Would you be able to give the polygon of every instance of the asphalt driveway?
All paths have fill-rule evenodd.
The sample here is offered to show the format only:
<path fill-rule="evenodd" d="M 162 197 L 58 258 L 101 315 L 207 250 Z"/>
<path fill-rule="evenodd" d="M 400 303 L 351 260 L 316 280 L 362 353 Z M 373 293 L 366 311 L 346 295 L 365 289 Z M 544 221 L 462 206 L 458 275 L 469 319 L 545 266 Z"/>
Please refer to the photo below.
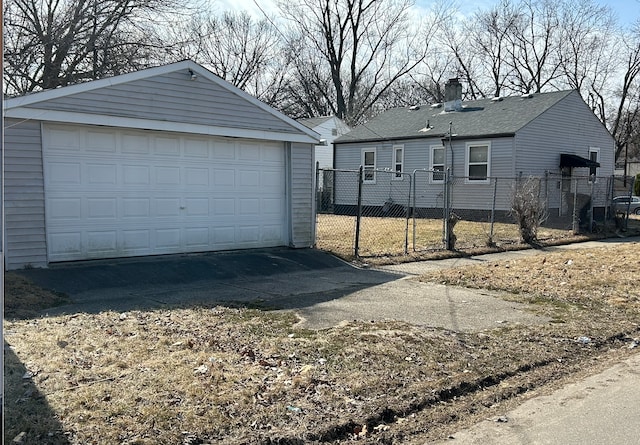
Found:
<path fill-rule="evenodd" d="M 301 319 L 299 326 L 311 329 L 325 329 L 350 320 L 400 320 L 420 325 L 439 327 L 460 331 L 475 331 L 494 327 L 504 323 L 538 323 L 547 321 L 531 315 L 523 305 L 507 302 L 488 292 L 423 283 L 411 279 L 401 271 L 359 269 L 326 253 L 312 249 L 266 249 L 200 254 L 90 261 L 54 265 L 47 269 L 31 269 L 18 272 L 42 287 L 66 294 L 72 300 L 71 304 L 47 310 L 48 315 L 82 312 L 94 313 L 106 310 L 122 311 L 173 307 L 187 304 L 220 305 L 251 305 L 270 309 L 295 311 Z"/>

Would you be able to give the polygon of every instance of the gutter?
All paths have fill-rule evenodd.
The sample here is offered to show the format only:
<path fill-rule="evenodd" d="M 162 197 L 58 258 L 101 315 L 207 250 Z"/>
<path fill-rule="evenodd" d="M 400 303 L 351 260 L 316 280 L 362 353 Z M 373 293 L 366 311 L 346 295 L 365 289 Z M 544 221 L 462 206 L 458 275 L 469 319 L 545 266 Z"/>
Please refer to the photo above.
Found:
<path fill-rule="evenodd" d="M 425 139 L 434 139 L 438 138 L 441 139 L 445 138 L 449 139 L 449 133 L 435 134 L 424 135 L 402 136 L 381 138 L 361 139 L 357 139 L 341 141 L 333 141 L 334 145 L 357 143 L 388 142 L 393 141 Z M 470 135 L 463 135 L 465 136 L 456 135 L 452 136 L 450 140 L 464 140 L 475 139 L 498 138 L 514 137 L 517 134 L 514 132 L 507 133 L 486 134 Z"/>

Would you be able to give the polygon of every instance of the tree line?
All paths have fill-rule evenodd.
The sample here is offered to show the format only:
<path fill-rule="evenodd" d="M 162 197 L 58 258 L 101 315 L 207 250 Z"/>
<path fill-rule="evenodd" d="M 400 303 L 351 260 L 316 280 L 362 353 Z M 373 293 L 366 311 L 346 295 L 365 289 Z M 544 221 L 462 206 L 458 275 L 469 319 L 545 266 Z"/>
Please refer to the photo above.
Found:
<path fill-rule="evenodd" d="M 467 13 L 443 1 L 425 10 L 416 8 L 411 0 L 277 0 L 277 12 L 267 11 L 259 19 L 246 12 L 214 12 L 193 0 L 7 0 L 3 3 L 5 23 L 5 95 L 17 95 L 92 80 L 190 58 L 229 82 L 294 118 L 335 115 L 354 126 L 391 107 L 442 102 L 447 78 L 457 76 L 464 84 L 464 100 L 575 88 L 616 139 L 616 159 L 627 149 L 635 156 L 640 145 L 640 17 L 629 27 L 621 26 L 610 7 L 597 4 L 594 0 L 498 0 L 493 6 Z"/>

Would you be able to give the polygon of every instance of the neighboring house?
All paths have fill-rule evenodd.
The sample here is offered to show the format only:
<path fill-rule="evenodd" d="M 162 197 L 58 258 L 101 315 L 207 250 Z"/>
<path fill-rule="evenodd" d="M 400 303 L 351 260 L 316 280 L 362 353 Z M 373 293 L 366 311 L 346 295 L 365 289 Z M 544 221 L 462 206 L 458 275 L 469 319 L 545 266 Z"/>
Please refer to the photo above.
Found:
<path fill-rule="evenodd" d="M 4 166 L 5 258 L 6 268 L 46 267 L 50 262 L 279 246 L 310 247 L 314 241 L 313 147 L 320 140 L 317 134 L 254 98 L 190 60 L 136 72 L 5 100 Z"/>
<path fill-rule="evenodd" d="M 317 166 L 321 169 L 329 169 L 333 168 L 333 141 L 337 138 L 349 132 L 350 128 L 342 120 L 335 116 L 325 116 L 316 118 L 300 119 L 298 121 L 320 135 L 320 144 L 315 146 L 315 159 Z M 322 176 L 319 179 L 319 187 L 322 188 Z"/>
<path fill-rule="evenodd" d="M 379 188 L 378 202 L 367 201 L 368 206 L 383 206 L 389 182 L 407 180 L 407 176 L 380 174 L 381 169 L 411 173 L 416 170 L 430 170 L 421 175 L 416 175 L 416 208 L 437 208 L 443 205 L 443 171 L 449 169 L 456 182 L 454 208 L 469 211 L 490 209 L 494 188 L 491 178 L 513 178 L 532 175 L 557 179 L 547 185 L 550 214 L 563 215 L 569 211 L 572 178 L 594 174 L 598 177 L 610 177 L 614 172 L 614 139 L 585 103 L 577 91 L 564 91 L 461 102 L 462 85 L 455 79 L 450 79 L 445 88 L 447 103 L 392 109 L 355 128 L 335 141 L 335 167 L 339 169 L 364 169 L 364 184 Z M 336 183 L 335 204 L 351 206 L 354 200 L 352 191 L 342 190 Z M 510 202 L 497 202 L 497 210 L 509 211 Z M 512 187 L 513 181 L 500 182 L 501 187 Z"/>

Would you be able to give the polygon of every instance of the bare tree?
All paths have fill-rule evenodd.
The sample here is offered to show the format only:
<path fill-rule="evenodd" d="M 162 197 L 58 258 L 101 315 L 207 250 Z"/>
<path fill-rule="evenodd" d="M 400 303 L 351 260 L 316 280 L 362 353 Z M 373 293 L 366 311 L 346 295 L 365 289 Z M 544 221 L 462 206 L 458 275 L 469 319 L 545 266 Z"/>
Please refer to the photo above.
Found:
<path fill-rule="evenodd" d="M 613 115 L 610 130 L 616 139 L 616 159 L 618 159 L 627 144 L 637 141 L 640 124 L 640 20 L 638 20 L 632 32 L 627 36 L 624 53 L 625 57 L 624 71 L 620 88 L 616 93 L 618 104 Z"/>
<path fill-rule="evenodd" d="M 483 69 L 484 75 L 491 81 L 491 89 L 486 91 L 495 97 L 499 97 L 507 81 L 514 73 L 513 63 L 507 63 L 507 57 L 510 49 L 509 42 L 517 31 L 516 27 L 522 17 L 519 9 L 509 0 L 502 0 L 499 4 L 486 12 L 480 12 L 476 14 L 472 21 L 470 45 L 474 54 L 480 55 L 479 62 Z"/>
<path fill-rule="evenodd" d="M 5 26 L 5 83 L 8 93 L 19 94 L 41 89 L 48 89 L 134 70 L 151 64 L 156 61 L 158 51 L 164 44 L 154 28 L 164 16 L 170 12 L 170 7 L 179 7 L 178 0 L 9 0 L 4 4 Z"/>
<path fill-rule="evenodd" d="M 171 40 L 183 43 L 174 48 L 174 58 L 189 58 L 205 66 L 217 75 L 238 87 L 258 97 L 264 96 L 276 84 L 284 72 L 288 63 L 283 64 L 282 50 L 283 44 L 282 37 L 269 19 L 255 20 L 246 12 L 231 12 L 227 11 L 218 16 L 208 13 L 195 16 L 185 28 L 175 30 Z"/>
<path fill-rule="evenodd" d="M 510 89 L 516 93 L 541 92 L 558 77 L 560 65 L 557 51 L 559 40 L 559 19 L 558 14 L 559 4 L 557 0 L 524 0 L 515 6 L 520 12 L 518 17 L 509 36 L 506 59 L 512 70 L 511 74 L 508 79 Z"/>
<path fill-rule="evenodd" d="M 335 114 L 351 124 L 358 122 L 368 115 L 376 102 L 395 82 L 409 72 L 424 58 L 426 44 L 412 25 L 409 16 L 411 0 L 303 0 L 298 3 L 280 2 L 281 14 L 288 20 L 292 30 L 301 38 L 296 41 L 304 46 L 297 53 L 298 63 L 302 65 L 314 63 L 319 59 L 303 59 L 314 51 L 320 56 L 322 65 L 310 68 L 299 65 L 295 73 L 304 74 L 309 68 L 317 77 L 308 80 L 303 77 L 297 78 L 297 83 L 310 90 L 316 87 L 320 77 L 331 79 L 331 90 L 321 92 L 331 99 L 330 107 L 335 110 Z M 323 107 L 321 103 L 315 108 L 319 112 Z M 312 94 L 307 100 L 314 100 Z"/>

